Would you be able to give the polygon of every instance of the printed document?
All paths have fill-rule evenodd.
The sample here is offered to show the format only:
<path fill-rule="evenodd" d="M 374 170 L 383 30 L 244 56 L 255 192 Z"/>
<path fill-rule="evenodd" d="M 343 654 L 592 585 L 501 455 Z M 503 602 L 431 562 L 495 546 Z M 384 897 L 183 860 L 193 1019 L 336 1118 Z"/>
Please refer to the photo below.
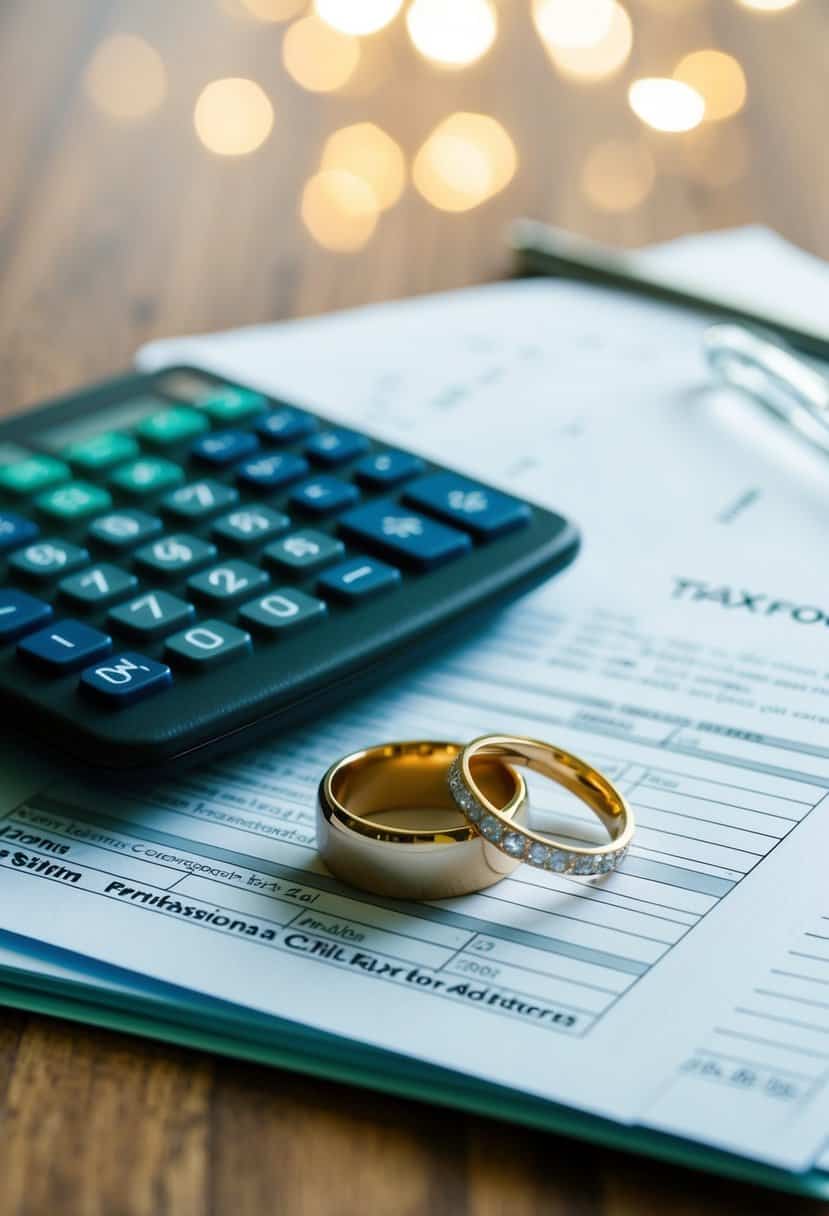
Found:
<path fill-rule="evenodd" d="M 829 464 L 736 394 L 712 388 L 701 355 L 701 319 L 589 287 L 539 280 L 494 286 L 277 327 L 156 345 L 143 354 L 145 366 L 192 361 L 319 409 L 557 509 L 580 525 L 585 545 L 573 568 L 502 614 L 481 634 L 387 688 L 271 743 L 153 789 L 90 787 L 5 760 L 0 819 L 4 931 L 134 973 L 136 989 L 152 979 L 228 1003 L 253 1018 L 276 1018 L 376 1047 L 637 1127 L 667 1132 L 794 1172 L 826 1166 L 829 1107 L 829 575 L 825 559 Z M 348 750 L 387 740 L 436 736 L 463 742 L 490 730 L 547 738 L 595 763 L 618 783 L 634 808 L 639 830 L 621 870 L 596 881 L 525 868 L 483 893 L 423 905 L 366 896 L 336 881 L 316 858 L 313 820 L 316 786 L 327 765 Z M 539 823 L 563 811 L 550 787 L 540 790 Z"/>

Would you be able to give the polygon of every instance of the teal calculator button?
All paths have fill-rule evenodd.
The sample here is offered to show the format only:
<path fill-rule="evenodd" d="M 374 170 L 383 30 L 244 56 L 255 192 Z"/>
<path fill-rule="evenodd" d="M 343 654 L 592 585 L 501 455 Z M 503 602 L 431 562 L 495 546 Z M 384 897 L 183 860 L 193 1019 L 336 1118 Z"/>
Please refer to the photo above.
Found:
<path fill-rule="evenodd" d="M 263 412 L 267 407 L 267 399 L 261 394 L 247 389 L 227 387 L 200 400 L 199 404 L 202 410 L 217 424 L 230 424 Z"/>
<path fill-rule="evenodd" d="M 0 488 L 17 495 L 33 493 L 60 482 L 67 481 L 71 475 L 68 466 L 62 461 L 50 456 L 33 454 L 22 460 L 0 467 Z"/>
<path fill-rule="evenodd" d="M 119 432 L 110 431 L 97 434 L 86 439 L 73 442 L 63 450 L 62 455 L 68 461 L 86 470 L 97 470 L 107 468 L 137 455 L 139 451 L 138 444 L 132 436 Z"/>
<path fill-rule="evenodd" d="M 170 406 L 144 418 L 136 429 L 139 436 L 146 442 L 156 446 L 165 446 L 175 444 L 194 437 L 209 428 L 209 420 L 203 413 L 185 406 Z"/>
<path fill-rule="evenodd" d="M 134 496 L 150 495 L 179 484 L 184 480 L 184 473 L 180 466 L 167 459 L 159 457 L 141 457 L 119 467 L 111 474 L 110 484 L 128 494 Z"/>
<path fill-rule="evenodd" d="M 64 485 L 44 491 L 36 497 L 35 504 L 41 512 L 53 518 L 71 521 L 105 510 L 111 505 L 112 500 L 108 491 L 96 485 L 81 481 L 73 481 Z"/>

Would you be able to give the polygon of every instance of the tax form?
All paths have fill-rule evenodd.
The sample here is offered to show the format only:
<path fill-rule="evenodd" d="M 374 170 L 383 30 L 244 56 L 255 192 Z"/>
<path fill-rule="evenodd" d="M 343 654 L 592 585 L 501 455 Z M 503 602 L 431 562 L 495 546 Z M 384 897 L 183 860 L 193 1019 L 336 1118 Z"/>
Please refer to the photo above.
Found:
<path fill-rule="evenodd" d="M 3 955 L 8 975 L 52 969 L 57 981 L 110 985 L 112 1000 L 158 995 L 260 1041 L 278 1035 L 326 1058 L 386 1051 L 386 1069 L 492 1085 L 534 1103 L 555 1103 L 633 1129 L 675 1137 L 818 1181 L 829 1166 L 829 904 L 824 877 L 829 838 L 829 579 L 825 561 L 829 469 L 822 458 L 725 390 L 708 388 L 697 319 L 586 286 L 534 281 L 499 285 L 277 327 L 155 345 L 143 354 L 145 365 L 194 361 L 379 433 L 562 511 L 584 529 L 585 549 L 570 571 L 499 616 L 481 635 L 384 690 L 281 739 L 151 791 L 85 786 L 6 757 L 0 807 Z M 548 739 L 589 759 L 615 780 L 634 806 L 639 831 L 621 870 L 597 881 L 523 868 L 487 892 L 451 900 L 407 904 L 361 894 L 333 880 L 315 856 L 313 814 L 316 783 L 338 754 L 387 739 L 439 736 L 460 741 L 505 729 Z"/>

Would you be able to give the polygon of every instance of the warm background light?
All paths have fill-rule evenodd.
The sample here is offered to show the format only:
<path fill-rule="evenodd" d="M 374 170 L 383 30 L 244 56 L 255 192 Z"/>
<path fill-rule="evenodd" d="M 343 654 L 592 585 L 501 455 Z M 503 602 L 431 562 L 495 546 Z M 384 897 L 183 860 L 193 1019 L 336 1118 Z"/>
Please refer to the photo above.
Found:
<path fill-rule="evenodd" d="M 420 194 L 437 209 L 448 211 L 464 211 L 476 207 L 504 188 L 513 177 L 517 166 L 517 155 L 514 144 L 506 131 L 493 117 L 460 111 L 441 122 L 430 134 L 416 155 L 413 167 L 413 181 Z"/>
<path fill-rule="evenodd" d="M 378 126 L 368 121 L 340 129 L 330 136 L 324 145 L 321 161 L 322 170 L 342 170 L 364 180 L 373 190 L 377 205 L 382 210 L 391 207 L 398 201 L 404 189 L 406 178 L 405 160 L 400 145 Z"/>
<path fill-rule="evenodd" d="M 87 67 L 84 78 L 86 93 L 97 108 L 112 118 L 127 121 L 142 119 L 160 106 L 166 93 L 166 74 L 163 62 L 157 51 L 143 39 L 134 35 L 118 34 L 107 38 L 99 45 Z"/>
<path fill-rule="evenodd" d="M 655 168 L 652 155 L 644 143 L 618 140 L 611 140 L 596 145 L 589 153 L 582 167 L 580 182 L 583 195 L 595 209 L 610 213 L 621 213 L 635 209 L 646 199 L 653 187 L 655 179 Z"/>
<path fill-rule="evenodd" d="M 367 35 L 377 32 L 392 21 L 402 6 L 402 0 L 316 0 L 315 7 L 318 16 L 332 27 L 347 34 L 356 35 Z"/>
<path fill-rule="evenodd" d="M 686 55 L 678 64 L 673 74 L 673 78 L 691 86 L 705 99 L 705 120 L 721 120 L 731 117 L 742 108 L 746 97 L 746 78 L 739 63 L 732 55 L 712 49 L 705 49 Z"/>
<path fill-rule="evenodd" d="M 793 7 L 799 0 L 736 0 L 739 5 L 747 9 L 766 12 L 778 12 Z"/>
<path fill-rule="evenodd" d="M 305 6 L 305 0 L 241 0 L 242 4 L 250 15 L 260 20 L 268 22 L 280 22 L 288 20 L 298 15 Z"/>
<path fill-rule="evenodd" d="M 570 78 L 591 81 L 606 77 L 619 70 L 627 61 L 633 45 L 633 27 L 627 12 L 620 3 L 612 3 L 610 22 L 602 36 L 591 45 L 565 46 L 546 40 L 543 24 L 537 26 L 549 58 L 562 75 Z"/>
<path fill-rule="evenodd" d="M 633 82 L 628 91 L 629 102 L 633 111 L 642 122 L 658 131 L 680 133 L 691 130 L 702 121 L 705 111 L 705 101 L 697 91 L 684 83 L 666 78 L 643 78 Z"/>
<path fill-rule="evenodd" d="M 544 44 L 548 47 L 582 49 L 594 46 L 608 36 L 614 14 L 614 0 L 533 0 L 533 19 Z"/>
<path fill-rule="evenodd" d="M 497 18 L 494 4 L 489 0 L 412 0 L 406 16 L 408 32 L 415 47 L 424 57 L 442 66 L 458 68 L 475 62 L 489 50 L 497 34 Z"/>
<path fill-rule="evenodd" d="M 261 87 L 254 81 L 243 78 L 227 78 L 211 82 L 203 89 L 196 103 L 194 114 L 194 123 L 198 137 L 207 149 L 219 155 L 238 156 L 249 154 L 262 145 L 270 133 L 274 117 L 272 105 Z"/>
<path fill-rule="evenodd" d="M 368 183 L 354 174 L 340 170 L 322 170 L 308 181 L 303 192 L 300 209 L 301 218 L 313 238 L 323 247 L 336 252 L 354 252 L 362 248 L 372 236 L 377 222 L 378 208 L 374 192 Z"/>
<path fill-rule="evenodd" d="M 282 51 L 284 65 L 290 76 L 305 89 L 315 92 L 334 91 L 347 83 L 357 67 L 360 57 L 360 46 L 357 38 L 336 30 L 316 16 L 311 15 L 295 22 L 285 32 Z"/>

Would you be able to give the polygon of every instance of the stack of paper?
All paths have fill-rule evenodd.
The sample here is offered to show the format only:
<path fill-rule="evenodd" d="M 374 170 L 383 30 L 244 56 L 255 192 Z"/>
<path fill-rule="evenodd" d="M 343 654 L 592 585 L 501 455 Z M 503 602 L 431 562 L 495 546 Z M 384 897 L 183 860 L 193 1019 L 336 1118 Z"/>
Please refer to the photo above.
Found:
<path fill-rule="evenodd" d="M 141 354 L 143 366 L 193 361 L 365 427 L 563 511 L 583 528 L 586 548 L 571 571 L 505 613 L 480 638 L 382 692 L 289 736 L 155 790 L 89 788 L 7 756 L 0 807 L 3 1001 L 491 1113 L 782 1186 L 828 1195 L 829 917 L 824 858 L 829 854 L 829 580 L 824 559 L 829 478 L 826 462 L 738 397 L 711 389 L 701 355 L 701 319 L 580 285 L 537 281 L 489 287 L 322 319 L 155 345 Z M 485 893 L 431 904 L 403 904 L 355 893 L 329 876 L 314 855 L 313 804 L 319 775 L 342 752 L 390 738 L 434 737 L 437 726 L 444 737 L 464 740 L 493 729 L 546 737 L 594 761 L 618 782 L 635 807 L 639 832 L 621 872 L 593 881 L 524 868 Z M 707 263 L 709 273 L 755 275 L 828 311 L 829 273 L 760 231 L 704 238 L 647 256 Z"/>

